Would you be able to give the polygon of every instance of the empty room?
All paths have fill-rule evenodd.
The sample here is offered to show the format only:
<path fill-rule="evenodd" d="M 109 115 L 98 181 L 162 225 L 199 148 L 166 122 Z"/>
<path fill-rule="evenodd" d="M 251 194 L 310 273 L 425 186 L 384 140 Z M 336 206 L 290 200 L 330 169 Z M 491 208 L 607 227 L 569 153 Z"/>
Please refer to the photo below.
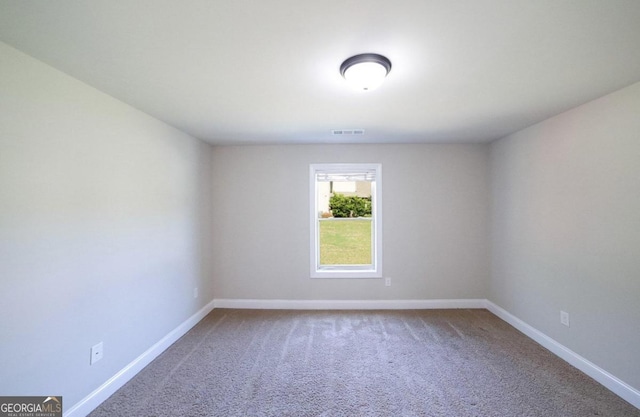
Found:
<path fill-rule="evenodd" d="M 312 1 L 131 0 L 0 0 L 0 416 L 251 416 L 640 417 L 640 0 L 344 0 Z"/>

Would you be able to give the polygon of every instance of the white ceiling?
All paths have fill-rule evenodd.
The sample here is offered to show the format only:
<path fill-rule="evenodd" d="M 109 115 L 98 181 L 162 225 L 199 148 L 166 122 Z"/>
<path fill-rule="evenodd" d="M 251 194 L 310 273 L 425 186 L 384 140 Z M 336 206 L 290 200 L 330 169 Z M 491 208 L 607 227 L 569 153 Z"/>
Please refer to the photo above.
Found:
<path fill-rule="evenodd" d="M 0 0 L 0 40 L 196 137 L 218 144 L 370 142 L 375 143 L 453 142 L 487 142 L 640 80 L 640 0 L 157 0 L 10 0 Z M 350 90 L 339 74 L 339 65 L 349 56 L 368 52 L 384 54 L 394 65 L 383 87 L 370 93 Z M 331 129 L 365 128 L 365 136 L 332 138 Z"/>

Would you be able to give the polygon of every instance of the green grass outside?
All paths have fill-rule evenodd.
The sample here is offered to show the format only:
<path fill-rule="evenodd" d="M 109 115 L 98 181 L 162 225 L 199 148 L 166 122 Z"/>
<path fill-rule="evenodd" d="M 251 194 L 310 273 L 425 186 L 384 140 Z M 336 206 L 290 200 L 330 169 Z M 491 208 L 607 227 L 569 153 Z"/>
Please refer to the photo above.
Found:
<path fill-rule="evenodd" d="M 352 220 L 326 220 L 320 221 L 319 231 L 320 235 L 320 265 L 347 265 L 368 264 L 372 264 L 371 253 L 371 220 L 362 220 L 354 219 Z"/>

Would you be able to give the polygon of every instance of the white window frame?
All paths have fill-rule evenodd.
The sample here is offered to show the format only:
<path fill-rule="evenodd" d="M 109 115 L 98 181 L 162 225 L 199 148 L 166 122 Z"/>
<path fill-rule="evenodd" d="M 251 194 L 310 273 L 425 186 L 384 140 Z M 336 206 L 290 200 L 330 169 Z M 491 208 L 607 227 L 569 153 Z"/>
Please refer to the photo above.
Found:
<path fill-rule="evenodd" d="M 310 171 L 310 274 L 311 278 L 382 278 L 382 165 L 378 163 L 331 163 L 329 164 L 310 164 Z M 372 185 L 372 230 L 374 235 L 372 239 L 372 264 L 364 266 L 350 265 L 320 266 L 319 229 L 319 218 L 317 210 L 317 174 L 325 172 L 332 173 L 375 171 L 375 181 Z"/>

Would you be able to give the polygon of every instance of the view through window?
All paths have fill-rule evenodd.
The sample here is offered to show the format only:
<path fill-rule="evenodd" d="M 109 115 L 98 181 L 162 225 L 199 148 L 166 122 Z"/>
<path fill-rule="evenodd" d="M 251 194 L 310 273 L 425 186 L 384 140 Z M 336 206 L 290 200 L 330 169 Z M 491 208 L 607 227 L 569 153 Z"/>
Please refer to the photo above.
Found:
<path fill-rule="evenodd" d="M 313 164 L 311 168 L 311 206 L 312 262 L 311 277 L 381 277 L 380 232 L 381 228 L 380 195 L 380 184 L 381 168 L 380 164 Z"/>

